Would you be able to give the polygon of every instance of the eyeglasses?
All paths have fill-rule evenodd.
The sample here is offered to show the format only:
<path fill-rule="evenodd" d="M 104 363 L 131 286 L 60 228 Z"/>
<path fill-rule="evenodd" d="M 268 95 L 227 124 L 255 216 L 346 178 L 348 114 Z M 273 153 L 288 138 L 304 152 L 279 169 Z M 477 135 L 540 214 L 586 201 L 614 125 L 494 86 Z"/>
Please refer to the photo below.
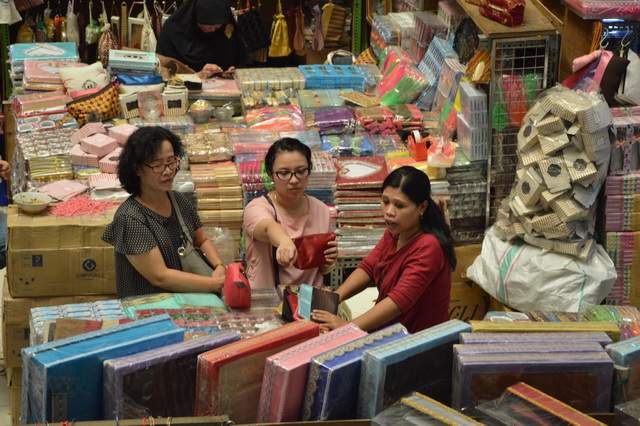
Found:
<path fill-rule="evenodd" d="M 294 175 L 299 180 L 307 178 L 310 174 L 310 168 L 304 168 L 295 171 L 285 170 L 279 170 L 274 173 L 279 180 L 285 181 L 289 181 Z"/>
<path fill-rule="evenodd" d="M 161 163 L 149 164 L 145 163 L 145 166 L 149 167 L 153 173 L 158 174 L 162 174 L 165 170 L 167 168 L 172 172 L 179 170 L 180 158 L 175 156 L 167 159 L 166 163 Z"/>

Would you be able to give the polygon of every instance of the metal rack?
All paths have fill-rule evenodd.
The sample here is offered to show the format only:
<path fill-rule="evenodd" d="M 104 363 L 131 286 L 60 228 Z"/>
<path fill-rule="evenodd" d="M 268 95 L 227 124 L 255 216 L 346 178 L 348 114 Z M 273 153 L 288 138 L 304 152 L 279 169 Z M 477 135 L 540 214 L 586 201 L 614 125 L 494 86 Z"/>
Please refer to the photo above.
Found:
<path fill-rule="evenodd" d="M 492 75 L 489 93 L 489 126 L 491 134 L 491 151 L 488 160 L 486 217 L 488 226 L 495 221 L 497 209 L 503 199 L 509 195 L 514 181 L 517 162 L 517 135 L 522 118 L 528 109 L 527 105 L 541 92 L 554 84 L 557 73 L 557 60 L 559 48 L 559 37 L 555 34 L 513 38 L 489 39 L 492 62 Z M 529 82 L 530 96 L 524 96 L 525 79 Z M 530 90 L 534 81 L 536 87 Z"/>
<path fill-rule="evenodd" d="M 345 271 L 357 268 L 362 260 L 361 258 L 338 258 L 336 263 L 336 267 L 331 271 L 329 275 L 330 286 L 333 290 L 337 288 L 346 280 Z"/>

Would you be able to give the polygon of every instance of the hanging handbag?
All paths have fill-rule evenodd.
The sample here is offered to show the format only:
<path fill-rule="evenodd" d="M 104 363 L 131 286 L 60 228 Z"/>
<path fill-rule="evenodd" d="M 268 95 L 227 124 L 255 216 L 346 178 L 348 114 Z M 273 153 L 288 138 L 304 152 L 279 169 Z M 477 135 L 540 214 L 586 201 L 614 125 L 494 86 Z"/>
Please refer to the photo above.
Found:
<path fill-rule="evenodd" d="M 77 15 L 74 12 L 74 0 L 71 0 L 68 4 L 66 18 L 66 40 L 70 42 L 76 43 L 77 46 L 80 42 L 80 34 Z"/>
<path fill-rule="evenodd" d="M 302 7 L 297 7 L 295 13 L 295 30 L 293 40 L 293 47 L 297 55 L 304 55 L 305 46 L 304 27 L 304 13 Z"/>
<path fill-rule="evenodd" d="M 271 34 L 271 43 L 269 47 L 269 57 L 285 57 L 291 54 L 291 50 L 289 42 L 289 37 L 287 24 L 282 9 L 281 1 L 278 0 L 276 7 L 276 13 L 273 20 Z"/>
<path fill-rule="evenodd" d="M 322 12 L 317 5 L 313 7 L 314 21 L 314 28 L 315 30 L 313 34 L 312 45 L 312 49 L 317 52 L 324 50 L 324 35 L 322 29 Z"/>
<path fill-rule="evenodd" d="M 142 30 L 141 43 L 140 50 L 151 52 L 156 52 L 157 40 L 153 28 L 150 14 L 146 5 L 146 1 L 143 4 L 143 16 L 144 22 Z"/>
<path fill-rule="evenodd" d="M 250 0 L 247 0 L 247 8 L 243 11 L 238 11 L 238 14 L 236 18 L 236 27 L 237 33 L 243 46 L 247 52 L 253 52 L 257 50 L 264 49 L 269 46 L 269 37 L 263 23 L 260 15 L 257 9 L 251 6 Z"/>
<path fill-rule="evenodd" d="M 87 45 L 91 45 L 96 43 L 99 41 L 101 30 L 101 28 L 97 21 L 93 17 L 92 12 L 93 6 L 93 2 L 94 1 L 90 0 L 89 5 L 89 22 L 85 29 L 85 41 Z"/>
<path fill-rule="evenodd" d="M 173 207 L 181 227 L 181 234 L 182 246 L 178 248 L 178 253 L 181 266 L 183 271 L 195 274 L 209 277 L 212 276 L 214 269 L 206 257 L 199 248 L 195 247 L 189 230 L 185 223 L 181 212 L 175 200 L 173 193 L 169 191 L 169 196 Z"/>

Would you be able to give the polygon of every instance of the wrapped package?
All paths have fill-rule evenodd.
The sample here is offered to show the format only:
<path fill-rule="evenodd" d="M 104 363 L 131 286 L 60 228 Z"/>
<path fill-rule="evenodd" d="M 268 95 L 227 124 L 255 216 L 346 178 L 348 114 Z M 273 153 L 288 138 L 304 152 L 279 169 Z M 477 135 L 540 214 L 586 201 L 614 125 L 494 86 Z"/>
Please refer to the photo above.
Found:
<path fill-rule="evenodd" d="M 271 422 L 296 421 L 300 419 L 304 401 L 309 365 L 312 358 L 322 353 L 350 343 L 355 340 L 367 334 L 352 323 L 344 326 L 269 357 L 266 361 L 257 422 Z"/>
<path fill-rule="evenodd" d="M 402 426 L 435 425 L 476 426 L 481 426 L 482 424 L 443 404 L 422 394 L 417 392 L 400 400 L 374 417 L 371 422 L 373 426 Z"/>
<path fill-rule="evenodd" d="M 519 332 L 484 332 L 462 333 L 460 339 L 463 344 L 481 344 L 512 343 L 516 344 L 525 343 L 539 343 L 543 342 L 549 344 L 566 342 L 568 340 L 574 343 L 585 342 L 595 342 L 603 346 L 613 342 L 611 338 L 604 332 L 584 332 L 580 331 L 572 332 L 529 332 L 525 333 Z"/>
<path fill-rule="evenodd" d="M 607 345 L 606 350 L 609 355 L 615 364 L 616 370 L 614 389 L 614 404 L 621 404 L 638 399 L 640 399 L 640 337 L 634 337 L 630 339 Z"/>
<path fill-rule="evenodd" d="M 206 352 L 198 357 L 198 363 L 196 383 L 196 415 L 228 414 L 232 420 L 238 423 L 254 423 L 257 416 L 265 366 L 265 362 L 268 357 L 309 339 L 319 335 L 319 325 L 304 321 L 298 321 L 268 332 Z"/>
<path fill-rule="evenodd" d="M 359 418 L 371 418 L 403 395 L 413 390 L 417 390 L 441 402 L 448 404 L 451 396 L 451 375 L 453 359 L 452 348 L 453 344 L 458 343 L 460 333 L 471 331 L 469 325 L 459 320 L 451 320 L 442 324 L 429 328 L 382 346 L 365 351 L 363 358 L 358 407 Z M 430 365 L 429 369 L 423 366 Z"/>
<path fill-rule="evenodd" d="M 71 418 L 79 420 L 89 420 L 102 419 L 103 363 L 105 359 L 125 356 L 182 341 L 184 331 L 173 323 L 168 316 L 158 316 L 99 331 L 92 332 L 31 347 L 22 350 L 23 367 L 22 390 L 22 418 L 27 423 L 41 423 L 62 421 Z"/>
<path fill-rule="evenodd" d="M 106 360 L 104 364 L 103 412 L 106 419 L 125 419 L 130 418 L 191 416 L 194 412 L 195 400 L 197 355 L 240 339 L 239 333 L 229 331 L 222 331 L 212 335 L 206 336 L 124 357 Z"/>
<path fill-rule="evenodd" d="M 507 387 L 520 381 L 526 382 L 576 408 L 585 412 L 606 412 L 610 410 L 613 369 L 613 363 L 603 349 L 597 352 L 517 353 L 493 353 L 456 355 L 454 361 L 452 407 L 458 409 L 472 408 L 480 402 L 498 398 Z"/>
<path fill-rule="evenodd" d="M 400 324 L 396 324 L 314 357 L 311 361 L 302 414 L 302 420 L 328 420 L 351 419 L 357 417 L 358 390 L 360 382 L 361 361 L 365 351 L 389 343 L 408 335 L 405 327 Z"/>
<path fill-rule="evenodd" d="M 600 321 L 561 322 L 530 322 L 502 323 L 487 321 L 470 320 L 470 324 L 474 332 L 486 332 L 490 333 L 501 332 L 513 333 L 546 332 L 602 332 L 607 333 L 614 342 L 619 340 L 620 332 L 618 325 L 612 322 Z"/>
<path fill-rule="evenodd" d="M 525 383 L 521 382 L 508 387 L 499 399 L 481 404 L 477 409 L 482 413 L 503 424 L 521 424 L 542 423 L 550 425 L 595 426 L 605 426 L 603 423 L 579 411 L 559 400 Z"/>

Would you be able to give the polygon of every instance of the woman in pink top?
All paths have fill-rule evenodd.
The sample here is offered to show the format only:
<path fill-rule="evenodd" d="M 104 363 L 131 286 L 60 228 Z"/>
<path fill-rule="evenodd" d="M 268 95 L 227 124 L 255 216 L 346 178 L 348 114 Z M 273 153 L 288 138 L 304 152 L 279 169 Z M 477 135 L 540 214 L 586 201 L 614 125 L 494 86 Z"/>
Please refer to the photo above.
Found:
<path fill-rule="evenodd" d="M 270 148 L 265 158 L 266 171 L 273 180 L 275 190 L 265 196 L 254 199 L 245 207 L 243 225 L 247 243 L 247 274 L 253 288 L 273 288 L 276 284 L 276 272 L 280 284 L 301 284 L 322 285 L 324 274 L 329 272 L 335 264 L 337 257 L 337 247 L 335 241 L 329 242 L 329 247 L 325 252 L 325 267 L 301 270 L 293 266 L 298 253 L 292 239 L 305 235 L 332 232 L 329 208 L 322 202 L 314 197 L 304 194 L 312 167 L 311 152 L 309 148 L 298 140 L 291 138 L 284 138 L 275 142 Z M 275 252 L 276 262 L 272 259 Z"/>

